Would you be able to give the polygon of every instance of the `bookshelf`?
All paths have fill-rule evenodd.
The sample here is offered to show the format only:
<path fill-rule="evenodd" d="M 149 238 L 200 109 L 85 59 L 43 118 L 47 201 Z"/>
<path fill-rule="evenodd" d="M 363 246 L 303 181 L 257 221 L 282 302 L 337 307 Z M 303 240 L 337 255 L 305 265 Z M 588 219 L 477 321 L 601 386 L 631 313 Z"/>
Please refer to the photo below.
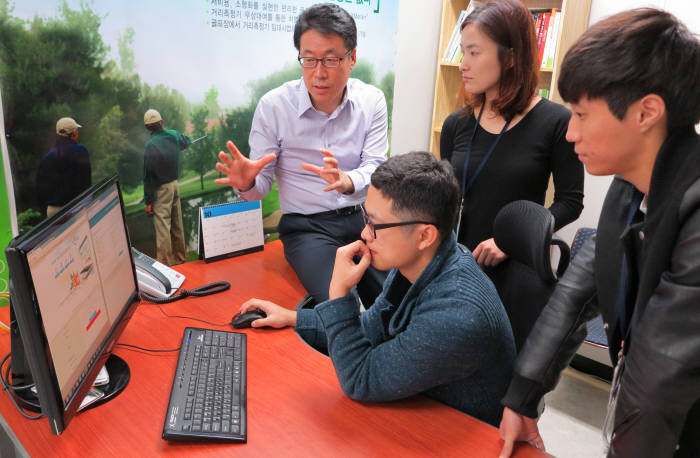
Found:
<path fill-rule="evenodd" d="M 430 142 L 430 151 L 439 158 L 439 144 L 442 125 L 444 120 L 449 114 L 460 106 L 457 97 L 462 81 L 458 62 L 443 62 L 443 56 L 448 45 L 461 11 L 467 8 L 471 0 L 442 0 L 442 13 L 434 98 Z M 564 55 L 579 35 L 583 33 L 588 26 L 591 0 L 523 0 L 524 4 L 534 12 L 556 8 L 561 10 L 561 27 L 556 42 L 556 49 L 552 68 L 540 70 L 539 89 L 549 89 L 549 99 L 559 103 L 563 103 L 556 88 L 559 66 Z"/>

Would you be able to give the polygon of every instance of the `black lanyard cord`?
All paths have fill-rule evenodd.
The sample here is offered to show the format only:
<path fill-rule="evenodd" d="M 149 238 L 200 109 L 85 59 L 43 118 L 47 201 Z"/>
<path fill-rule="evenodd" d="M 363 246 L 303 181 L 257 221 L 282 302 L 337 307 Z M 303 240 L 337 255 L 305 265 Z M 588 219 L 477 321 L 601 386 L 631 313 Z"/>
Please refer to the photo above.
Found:
<path fill-rule="evenodd" d="M 502 136 L 506 131 L 511 121 L 512 120 L 507 120 L 505 124 L 489 148 L 469 180 L 467 177 L 467 171 L 470 160 L 474 139 L 485 107 L 482 105 L 478 116 L 475 122 L 473 130 L 469 141 L 467 145 L 463 170 L 461 188 L 461 199 L 456 231 L 458 236 L 461 222 L 465 196 L 471 186 L 482 171 L 486 163 L 494 151 Z"/>

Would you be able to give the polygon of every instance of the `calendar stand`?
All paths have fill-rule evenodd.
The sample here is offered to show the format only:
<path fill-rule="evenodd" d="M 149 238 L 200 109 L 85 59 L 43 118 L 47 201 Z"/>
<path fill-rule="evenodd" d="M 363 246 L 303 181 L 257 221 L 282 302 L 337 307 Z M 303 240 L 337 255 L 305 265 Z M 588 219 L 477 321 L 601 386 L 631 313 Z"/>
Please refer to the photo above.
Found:
<path fill-rule="evenodd" d="M 206 263 L 257 251 L 263 250 L 264 244 L 264 237 L 262 219 L 261 201 L 238 201 L 229 203 L 199 207 L 199 258 L 203 259 Z"/>

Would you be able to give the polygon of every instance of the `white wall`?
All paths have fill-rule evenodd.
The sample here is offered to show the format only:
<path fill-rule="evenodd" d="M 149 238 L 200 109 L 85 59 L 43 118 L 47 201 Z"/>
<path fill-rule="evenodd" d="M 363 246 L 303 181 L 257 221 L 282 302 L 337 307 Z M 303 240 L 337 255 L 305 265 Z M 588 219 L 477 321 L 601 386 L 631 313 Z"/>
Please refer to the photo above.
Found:
<path fill-rule="evenodd" d="M 432 113 L 437 53 L 442 3 L 438 0 L 419 1 L 415 0 L 400 0 L 398 24 L 398 35 L 392 135 L 392 154 L 398 154 L 418 149 L 428 150 Z M 627 9 L 649 6 L 666 9 L 677 16 L 696 33 L 700 33 L 700 2 L 685 0 L 654 0 L 650 1 L 632 0 L 592 0 L 590 16 L 590 24 L 594 23 L 605 17 Z M 603 200 L 612 179 L 611 177 L 596 177 L 586 174 L 584 189 L 584 210 L 578 220 L 559 231 L 559 236 L 570 243 L 578 227 L 596 227 Z"/>
<path fill-rule="evenodd" d="M 414 0 L 400 0 L 399 6 L 395 85 L 394 90 L 394 102 L 392 123 L 391 154 L 399 154 L 415 150 L 428 150 L 434 91 L 442 2 L 435 0 L 422 1 Z"/>

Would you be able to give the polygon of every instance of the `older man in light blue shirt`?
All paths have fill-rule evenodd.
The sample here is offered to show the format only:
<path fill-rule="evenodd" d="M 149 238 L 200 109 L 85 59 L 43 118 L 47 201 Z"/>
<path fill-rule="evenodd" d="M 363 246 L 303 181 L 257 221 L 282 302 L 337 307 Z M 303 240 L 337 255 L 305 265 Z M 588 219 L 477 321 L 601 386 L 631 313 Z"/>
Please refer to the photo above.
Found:
<path fill-rule="evenodd" d="M 384 96 L 380 90 L 357 79 L 348 79 L 343 100 L 329 115 L 314 108 L 304 81 L 300 79 L 283 85 L 269 92 L 261 98 L 254 115 L 249 141 L 251 150 L 250 158 L 254 160 L 274 153 L 275 159 L 265 166 L 255 178 L 255 184 L 251 189 L 238 192 L 244 200 L 259 200 L 268 193 L 273 183 L 274 174 L 277 178 L 282 213 L 297 213 L 307 215 L 364 203 L 371 174 L 387 157 L 387 111 Z M 321 150 L 328 150 L 337 161 L 337 168 L 348 176 L 354 188 L 343 193 L 325 190 L 330 184 L 318 174 L 313 172 L 306 164 L 324 165 Z"/>
<path fill-rule="evenodd" d="M 302 79 L 286 83 L 264 95 L 256 108 L 249 139 L 250 159 L 243 157 L 232 142 L 226 143 L 231 155 L 220 151 L 217 169 L 228 176 L 215 182 L 231 185 L 244 200 L 259 200 L 268 193 L 276 176 L 283 215 L 278 226 L 286 257 L 295 270 L 301 282 L 317 302 L 327 300 L 336 249 L 360 238 L 363 227 L 359 206 L 365 199 L 371 174 L 386 159 L 388 150 L 386 101 L 381 90 L 349 77 L 356 60 L 356 27 L 353 19 L 346 11 L 334 4 L 318 4 L 303 11 L 295 25 L 294 42 L 302 69 Z M 364 304 L 372 304 L 380 291 L 385 275 L 372 268 L 357 286 Z"/>

